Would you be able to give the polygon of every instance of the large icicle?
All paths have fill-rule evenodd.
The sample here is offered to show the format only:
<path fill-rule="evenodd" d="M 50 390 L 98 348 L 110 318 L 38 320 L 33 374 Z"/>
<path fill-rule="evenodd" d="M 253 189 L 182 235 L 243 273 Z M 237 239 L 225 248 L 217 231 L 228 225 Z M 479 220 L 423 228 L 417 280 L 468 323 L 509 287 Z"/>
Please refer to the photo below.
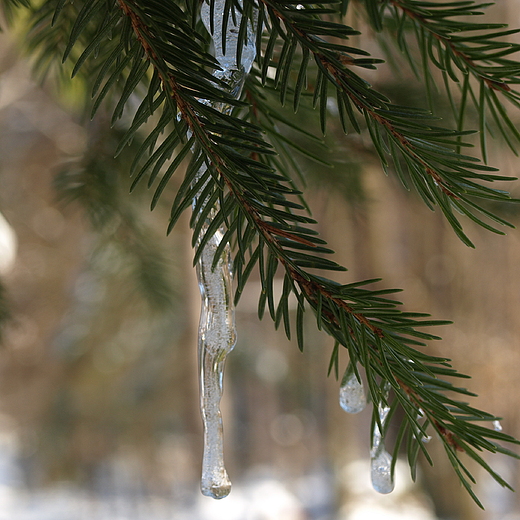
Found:
<path fill-rule="evenodd" d="M 213 270 L 212 268 L 216 252 L 224 235 L 224 229 L 219 229 L 205 245 L 197 265 L 197 272 L 202 301 L 198 344 L 201 412 L 204 426 L 204 447 L 201 488 L 203 494 L 215 498 L 223 498 L 229 494 L 231 486 L 224 464 L 223 455 L 223 430 L 221 413 L 219 409 L 223 386 L 223 371 L 227 354 L 233 349 L 236 340 L 232 286 L 232 273 L 231 252 L 228 244 Z M 222 21 L 226 0 L 215 0 L 213 5 L 214 13 L 212 25 L 210 7 L 207 3 L 203 3 L 201 13 L 202 20 L 210 33 L 213 27 L 214 54 L 222 69 L 214 72 L 214 76 L 224 81 L 235 98 L 239 97 L 245 79 L 251 68 L 256 52 L 252 28 L 249 27 L 248 41 L 242 52 L 240 65 L 236 63 L 240 17 L 237 11 L 236 24 L 233 23 L 233 15 L 229 17 L 225 38 L 225 54 L 222 47 L 223 30 Z M 219 207 L 216 205 L 212 210 L 197 239 L 198 247 Z M 210 103 L 220 112 L 229 112 L 232 107 L 219 103 Z M 203 167 L 194 183 L 205 172 Z M 204 185 L 199 192 L 203 191 Z"/>
<path fill-rule="evenodd" d="M 382 433 L 377 422 L 374 425 L 371 454 L 371 479 L 373 488 L 379 493 L 386 494 L 392 492 L 394 488 L 394 484 L 391 472 L 392 458 L 390 454 L 385 449 Z M 390 408 L 383 402 L 378 403 L 378 414 L 381 425 L 384 428 Z M 383 393 L 387 398 L 390 386 L 386 383 L 383 388 Z"/>
<path fill-rule="evenodd" d="M 233 349 L 235 342 L 234 310 L 232 300 L 232 274 L 228 247 L 213 271 L 212 266 L 215 252 L 224 234 L 220 229 L 205 246 L 197 266 L 197 271 L 202 301 L 198 343 L 201 411 L 204 425 L 204 448 L 201 487 L 202 494 L 216 498 L 223 498 L 229 494 L 231 486 L 223 461 L 223 430 L 221 414 L 219 407 L 222 393 L 223 373 L 226 355 Z M 206 223 L 201 232 L 207 230 Z"/>
<path fill-rule="evenodd" d="M 341 383 L 339 395 L 339 402 L 342 409 L 348 413 L 355 414 L 360 412 L 366 407 L 366 398 L 363 383 L 359 381 L 352 365 L 349 365 Z"/>

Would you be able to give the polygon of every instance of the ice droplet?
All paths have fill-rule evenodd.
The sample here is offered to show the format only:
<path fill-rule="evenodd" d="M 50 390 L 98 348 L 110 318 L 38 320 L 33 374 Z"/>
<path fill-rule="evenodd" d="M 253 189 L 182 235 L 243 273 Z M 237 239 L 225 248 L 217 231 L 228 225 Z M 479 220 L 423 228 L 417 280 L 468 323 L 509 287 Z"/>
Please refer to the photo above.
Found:
<path fill-rule="evenodd" d="M 503 428 L 499 420 L 495 420 L 494 422 L 493 420 L 493 427 L 495 431 L 500 432 L 504 429 Z"/>
<path fill-rule="evenodd" d="M 233 349 L 236 341 L 232 287 L 233 278 L 230 245 L 226 245 L 214 268 L 215 255 L 226 231 L 220 227 L 204 246 L 197 264 L 197 272 L 202 302 L 200 319 L 198 349 L 199 359 L 200 404 L 204 430 L 204 446 L 201 488 L 203 494 L 218 499 L 227 496 L 232 488 L 224 465 L 223 448 L 223 428 L 220 408 L 223 386 L 223 373 L 227 354 Z M 204 2 L 201 9 L 201 17 L 208 31 L 213 33 L 215 56 L 223 70 L 215 70 L 213 75 L 226 83 L 227 89 L 235 99 L 239 97 L 245 79 L 251 68 L 256 52 L 252 26 L 248 24 L 248 37 L 242 50 L 241 61 L 237 64 L 238 35 L 241 19 L 238 12 L 234 24 L 233 15 L 229 17 L 225 35 L 223 35 L 223 14 L 226 0 L 215 0 L 212 21 L 210 6 Z M 219 208 L 217 202 L 209 213 L 197 238 L 196 245 L 199 246 Z M 223 113 L 229 112 L 232 107 L 226 104 L 207 101 L 207 103 Z M 198 173 L 194 183 L 198 181 L 205 171 L 205 166 Z M 204 190 L 204 184 L 195 198 L 194 204 Z M 223 48 L 223 36 L 225 40 L 225 54 Z"/>
<path fill-rule="evenodd" d="M 374 490 L 382 494 L 388 494 L 392 492 L 394 488 L 394 483 L 391 474 L 392 457 L 384 448 L 371 458 L 371 479 Z"/>
<path fill-rule="evenodd" d="M 394 484 L 391 471 L 392 459 L 391 455 L 385 450 L 381 431 L 377 422 L 374 424 L 371 454 L 371 479 L 373 488 L 378 492 L 386 495 L 394 490 Z M 378 413 L 381 425 L 384 428 L 390 408 L 383 402 L 378 403 Z M 383 388 L 383 393 L 387 398 L 389 390 L 389 385 L 385 384 Z"/>
<path fill-rule="evenodd" d="M 353 414 L 361 412 L 366 407 L 366 398 L 364 390 L 363 383 L 358 380 L 353 370 L 349 373 L 347 373 L 345 378 L 344 378 L 340 387 L 339 400 L 340 405 L 345 412 Z"/>

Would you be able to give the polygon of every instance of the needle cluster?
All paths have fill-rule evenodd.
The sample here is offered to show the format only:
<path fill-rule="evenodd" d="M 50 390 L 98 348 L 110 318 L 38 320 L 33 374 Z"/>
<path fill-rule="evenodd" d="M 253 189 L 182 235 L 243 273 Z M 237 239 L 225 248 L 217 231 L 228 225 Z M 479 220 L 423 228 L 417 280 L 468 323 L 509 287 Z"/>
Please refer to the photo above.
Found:
<path fill-rule="evenodd" d="M 197 199 L 191 222 L 196 262 L 206 241 L 223 225 L 226 230 L 221 249 L 228 243 L 233 245 L 237 302 L 253 269 L 258 269 L 262 287 L 258 310 L 260 318 L 266 313 L 304 350 L 304 313 L 313 312 L 317 325 L 336 341 L 329 369 L 339 375 L 339 348 L 347 348 L 352 366 L 364 368 L 376 424 L 384 438 L 390 420 L 380 425 L 377 406 L 389 406 L 388 418 L 402 416 L 393 450 L 394 462 L 404 447 L 414 476 L 419 452 L 432 462 L 423 439 L 436 432 L 459 479 L 479 505 L 472 489 L 474 480 L 463 459 L 470 456 L 504 486 L 509 485 L 487 465 L 485 452 L 514 454 L 501 445 L 518 441 L 491 426 L 497 418 L 466 403 L 471 393 L 454 382 L 467 377 L 451 367 L 448 359 L 427 355 L 421 347 L 439 336 L 426 330 L 446 322 L 432 320 L 426 315 L 402 310 L 393 290 L 373 290 L 374 279 L 341 284 L 332 279 L 333 272 L 346 269 L 331 259 L 331 251 L 317 233 L 302 192 L 292 151 L 311 154 L 286 136 L 285 128 L 300 132 L 302 138 L 316 140 L 315 134 L 302 129 L 272 102 L 291 106 L 295 113 L 311 105 L 319 112 L 318 130 L 326 132 L 332 99 L 345 135 L 366 130 L 387 174 L 397 175 L 408 189 L 415 189 L 430 208 L 439 208 L 462 241 L 471 246 L 460 219 L 467 217 L 497 234 L 509 223 L 488 209 L 486 202 L 507 202 L 512 198 L 495 183 L 512 180 L 472 155 L 460 152 L 469 147 L 464 121 L 468 103 L 478 108 L 484 160 L 489 117 L 513 151 L 520 145 L 520 135 L 503 104 L 504 99 L 519 107 L 518 80 L 520 64 L 510 57 L 519 47 L 503 39 L 515 32 L 502 25 L 474 21 L 488 5 L 469 0 L 431 2 L 411 0 L 334 0 L 318 3 L 308 0 L 228 0 L 223 24 L 234 19 L 239 27 L 238 64 L 250 23 L 255 27 L 257 60 L 239 101 L 211 74 L 218 66 L 210 51 L 210 38 L 199 18 L 199 0 L 48 0 L 41 2 L 2 0 L 4 11 L 25 8 L 33 21 L 28 44 L 41 73 L 64 66 L 91 88 L 93 114 L 103 103 L 112 109 L 112 124 L 125 125 L 125 132 L 115 153 L 124 154 L 137 135 L 142 139 L 129 172 L 133 177 L 133 187 L 144 182 L 153 191 L 151 208 L 163 201 L 174 173 L 184 177 L 172 201 L 168 231 L 175 226 L 181 214 Z M 388 36 L 405 55 L 430 92 L 435 68 L 443 80 L 457 121 L 456 128 L 445 127 L 431 111 L 395 104 L 363 79 L 363 72 L 383 62 L 350 42 L 360 32 L 342 22 L 349 9 L 361 9 L 377 31 Z M 202 241 L 195 242 L 216 202 L 219 208 Z M 283 276 L 283 291 L 279 298 L 274 297 L 274 279 Z M 290 311 L 289 298 L 297 298 L 297 312 Z M 223 112 L 213 108 L 217 102 L 232 108 Z M 414 39 L 418 44 L 418 56 L 411 51 Z M 196 177 L 205 164 L 205 173 Z"/>

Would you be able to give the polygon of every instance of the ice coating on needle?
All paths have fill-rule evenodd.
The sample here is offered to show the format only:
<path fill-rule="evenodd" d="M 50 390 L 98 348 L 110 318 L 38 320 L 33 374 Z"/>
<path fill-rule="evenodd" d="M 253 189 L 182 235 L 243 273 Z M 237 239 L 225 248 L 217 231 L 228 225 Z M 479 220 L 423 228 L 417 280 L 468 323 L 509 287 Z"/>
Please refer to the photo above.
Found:
<path fill-rule="evenodd" d="M 347 375 L 340 386 L 339 401 L 341 408 L 348 413 L 355 414 L 360 412 L 366 407 L 366 398 L 363 383 L 358 380 L 355 373 L 353 371 Z"/>
<path fill-rule="evenodd" d="M 223 43 L 223 16 L 226 0 L 214 0 L 213 15 L 212 21 L 210 3 L 204 2 L 201 8 L 201 18 L 208 31 L 213 37 L 214 51 L 216 59 L 220 65 L 222 70 L 215 70 L 213 75 L 227 83 L 229 91 L 233 97 L 238 98 L 247 75 L 250 71 L 256 54 L 256 45 L 254 35 L 254 30 L 250 22 L 248 22 L 247 38 L 241 50 L 240 63 L 237 63 L 237 55 L 239 40 L 238 36 L 242 17 L 238 10 L 235 10 L 235 21 L 231 12 L 228 18 L 224 39 L 225 43 L 225 50 Z"/>
<path fill-rule="evenodd" d="M 394 488 L 394 484 L 391 472 L 392 458 L 390 454 L 385 449 L 381 431 L 377 422 L 374 426 L 371 454 L 371 479 L 373 488 L 379 493 L 386 494 L 392 492 Z M 378 403 L 378 413 L 381 425 L 384 428 L 390 408 L 383 402 Z M 385 384 L 384 392 L 386 397 L 388 395 L 389 387 Z"/>
<path fill-rule="evenodd" d="M 233 277 L 230 246 L 227 244 L 213 269 L 215 255 L 226 231 L 220 227 L 204 246 L 197 264 L 197 272 L 202 301 L 198 344 L 199 366 L 200 401 L 204 430 L 204 447 L 201 488 L 203 494 L 215 498 L 222 498 L 228 495 L 231 489 L 231 484 L 224 465 L 223 450 L 223 429 L 220 405 L 223 387 L 223 374 L 226 356 L 234 347 L 236 340 L 232 286 Z M 210 33 L 213 26 L 213 36 L 216 58 L 223 70 L 214 71 L 214 76 L 227 84 L 227 89 L 235 98 L 239 97 L 245 79 L 251 68 L 255 55 L 255 44 L 251 24 L 248 22 L 248 37 L 238 65 L 236 60 L 238 41 L 238 34 L 241 18 L 240 13 L 236 12 L 236 24 L 233 23 L 233 16 L 229 16 L 225 37 L 225 55 L 222 44 L 223 30 L 222 23 L 225 0 L 215 0 L 214 5 L 214 17 L 212 25 L 210 5 L 203 3 L 201 11 L 202 20 Z M 219 207 L 218 202 L 212 209 L 201 229 L 196 243 L 198 247 Z M 224 113 L 229 113 L 232 107 L 226 104 L 207 101 L 216 109 Z M 194 182 L 204 174 L 206 168 L 202 167 Z M 196 196 L 194 204 L 204 189 L 204 185 Z"/>

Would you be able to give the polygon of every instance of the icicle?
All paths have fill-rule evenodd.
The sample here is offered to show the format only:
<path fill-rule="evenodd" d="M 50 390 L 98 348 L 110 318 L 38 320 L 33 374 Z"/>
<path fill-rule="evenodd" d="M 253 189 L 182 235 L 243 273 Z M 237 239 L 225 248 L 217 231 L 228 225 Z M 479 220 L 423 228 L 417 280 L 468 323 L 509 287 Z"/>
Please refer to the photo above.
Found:
<path fill-rule="evenodd" d="M 366 407 L 366 398 L 364 390 L 363 383 L 358 380 L 353 369 L 349 366 L 344 376 L 340 387 L 339 398 L 339 402 L 342 409 L 348 413 L 355 414 L 360 412 Z"/>
<path fill-rule="evenodd" d="M 503 428 L 499 420 L 495 420 L 494 422 L 493 420 L 493 427 L 495 431 L 500 432 L 504 429 Z"/>
<path fill-rule="evenodd" d="M 204 428 L 204 447 L 201 488 L 203 494 L 215 498 L 223 498 L 229 494 L 231 486 L 224 464 L 223 455 L 223 430 L 221 413 L 219 409 L 223 386 L 223 372 L 227 354 L 233 349 L 236 341 L 232 287 L 232 267 L 230 246 L 226 246 L 214 269 L 212 268 L 217 250 L 223 238 L 225 231 L 221 227 L 205 245 L 197 265 L 197 272 L 202 301 L 202 305 L 199 329 L 199 371 L 201 411 Z M 236 18 L 237 25 L 233 23 L 233 16 L 229 17 L 225 38 L 225 55 L 222 46 L 223 30 L 222 21 L 226 0 L 215 0 L 213 25 L 211 21 L 210 5 L 204 3 L 201 10 L 202 20 L 210 33 L 213 26 L 213 36 L 216 58 L 222 69 L 214 72 L 214 76 L 222 80 L 227 84 L 229 92 L 235 97 L 239 97 L 245 79 L 251 68 L 256 50 L 251 26 L 249 26 L 247 45 L 242 49 L 241 63 L 236 63 L 240 17 L 238 11 Z M 219 208 L 218 203 L 210 212 L 197 239 L 197 248 Z M 229 112 L 232 107 L 221 103 L 207 102 L 221 112 Z M 205 171 L 205 167 L 199 171 L 196 182 Z M 205 189 L 203 185 L 194 202 L 194 206 L 199 194 Z"/>
<path fill-rule="evenodd" d="M 204 495 L 222 499 L 230 493 L 231 485 L 224 466 L 223 453 L 223 430 L 221 414 L 219 407 L 222 393 L 223 373 L 226 355 L 233 349 L 235 342 L 234 311 L 232 303 L 232 274 L 230 265 L 230 254 L 228 247 L 213 271 L 212 266 L 215 252 L 223 236 L 220 229 L 210 240 L 204 248 L 197 266 L 202 303 L 199 331 L 199 358 L 201 411 L 204 424 L 204 447 L 201 489 Z M 202 232 L 207 230 L 208 223 L 204 224 Z"/>
<path fill-rule="evenodd" d="M 377 422 L 374 424 L 371 454 L 371 479 L 373 488 L 379 493 L 386 494 L 392 492 L 394 488 L 394 484 L 391 473 L 392 457 L 385 449 L 382 437 L 382 433 Z M 382 402 L 378 404 L 378 413 L 381 425 L 384 428 L 390 408 Z M 389 391 L 389 384 L 384 384 L 383 392 L 386 398 Z"/>

